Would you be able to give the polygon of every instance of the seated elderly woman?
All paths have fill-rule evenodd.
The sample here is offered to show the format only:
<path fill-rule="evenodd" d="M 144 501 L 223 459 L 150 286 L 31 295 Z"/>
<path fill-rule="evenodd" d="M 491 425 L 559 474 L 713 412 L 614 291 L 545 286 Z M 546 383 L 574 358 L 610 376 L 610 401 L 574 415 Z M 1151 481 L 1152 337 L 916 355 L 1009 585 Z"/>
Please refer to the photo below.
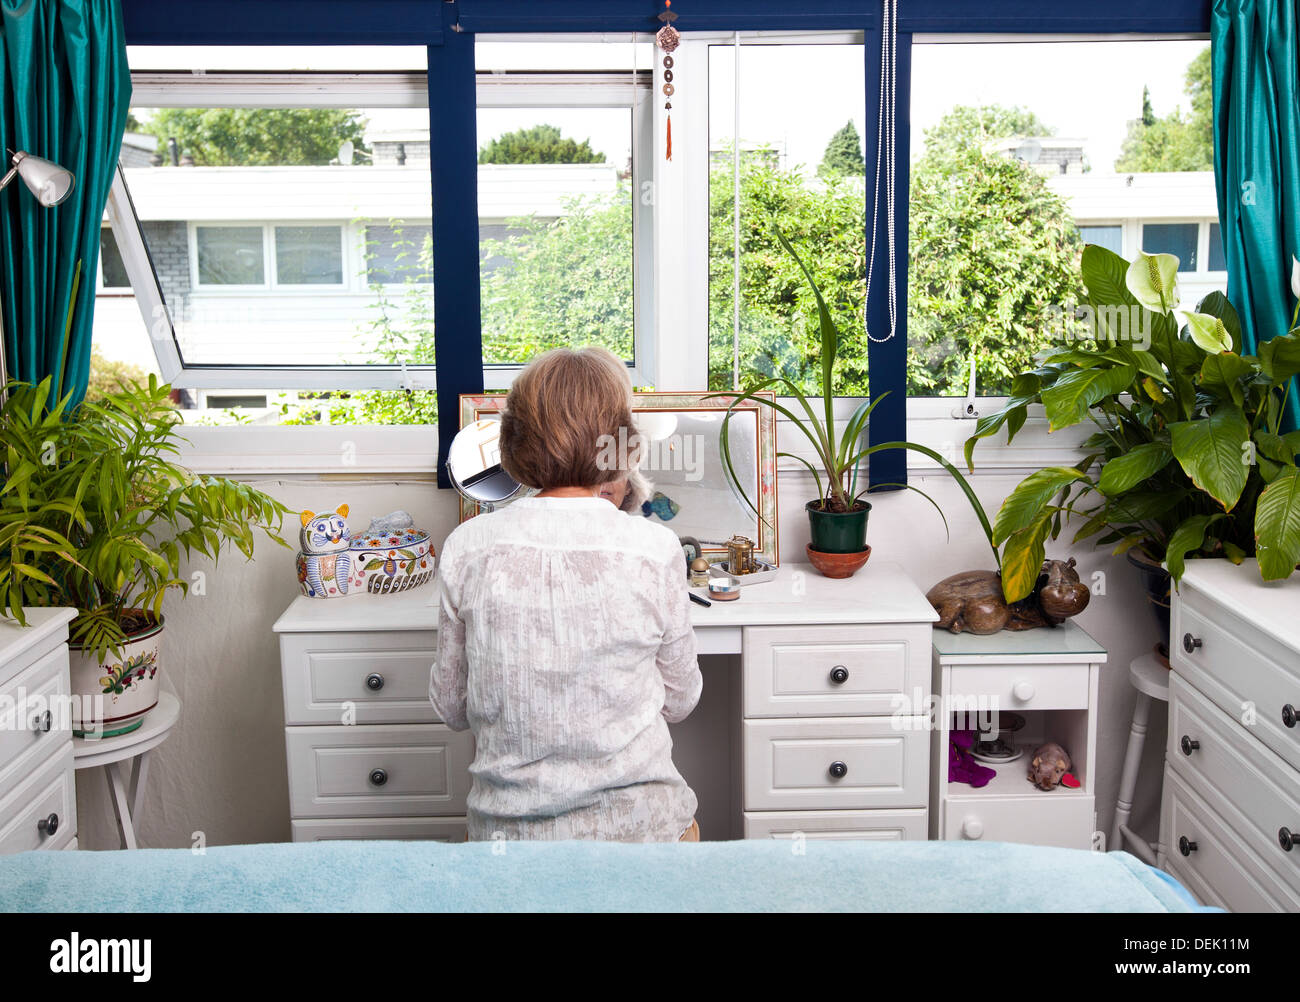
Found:
<path fill-rule="evenodd" d="M 437 564 L 440 611 L 437 653 L 431 676 L 430 699 L 448 727 L 472 730 L 477 741 L 467 813 L 470 839 L 578 839 L 666 841 L 698 839 L 697 798 L 674 766 L 668 723 L 683 720 L 697 704 L 702 686 L 690 616 L 683 558 L 678 539 L 667 528 L 625 513 L 601 493 L 603 486 L 629 479 L 636 456 L 611 457 L 610 442 L 637 442 L 631 415 L 632 391 L 625 365 L 603 348 L 550 351 L 527 366 L 512 383 L 502 415 L 500 447 L 504 471 L 539 493 L 463 523 L 446 538 Z"/>

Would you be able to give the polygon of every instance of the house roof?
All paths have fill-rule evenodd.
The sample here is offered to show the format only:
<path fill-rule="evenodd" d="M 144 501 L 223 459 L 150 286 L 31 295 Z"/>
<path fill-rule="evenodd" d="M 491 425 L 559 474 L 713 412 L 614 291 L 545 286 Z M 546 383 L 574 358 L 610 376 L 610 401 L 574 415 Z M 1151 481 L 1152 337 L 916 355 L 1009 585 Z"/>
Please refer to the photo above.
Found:
<path fill-rule="evenodd" d="M 1213 171 L 1196 172 L 1164 172 L 1121 174 L 1102 174 L 1092 173 L 1054 176 L 1048 180 L 1049 187 L 1068 201 L 1073 217 L 1080 222 L 1130 219 L 1200 219 L 1219 215 Z"/>

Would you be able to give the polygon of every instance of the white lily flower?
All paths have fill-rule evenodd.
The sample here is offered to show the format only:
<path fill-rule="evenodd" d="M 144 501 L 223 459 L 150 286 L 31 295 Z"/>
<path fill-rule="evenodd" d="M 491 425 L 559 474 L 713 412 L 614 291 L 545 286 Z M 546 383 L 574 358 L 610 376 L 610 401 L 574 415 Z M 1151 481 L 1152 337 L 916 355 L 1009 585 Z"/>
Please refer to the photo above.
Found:
<path fill-rule="evenodd" d="M 1232 351 L 1232 339 L 1220 318 L 1211 315 L 1192 312 L 1185 312 L 1184 317 L 1191 338 L 1196 345 L 1209 354 L 1216 354 Z"/>
<path fill-rule="evenodd" d="M 1177 282 L 1179 259 L 1173 254 L 1148 254 L 1139 250 L 1138 257 L 1130 264 L 1125 277 L 1125 283 L 1129 291 L 1142 306 L 1154 313 L 1172 314 L 1179 301 Z"/>
<path fill-rule="evenodd" d="M 1300 300 L 1300 260 L 1294 255 L 1292 256 L 1291 289 L 1294 297 Z"/>

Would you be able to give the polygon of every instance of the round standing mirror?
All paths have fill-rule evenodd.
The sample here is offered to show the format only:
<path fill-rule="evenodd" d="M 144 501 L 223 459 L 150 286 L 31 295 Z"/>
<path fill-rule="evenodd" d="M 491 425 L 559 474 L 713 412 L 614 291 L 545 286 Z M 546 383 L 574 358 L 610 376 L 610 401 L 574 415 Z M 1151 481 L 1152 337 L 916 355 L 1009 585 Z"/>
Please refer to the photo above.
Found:
<path fill-rule="evenodd" d="M 489 509 L 518 496 L 527 489 L 513 479 L 501 466 L 499 446 L 500 418 L 481 418 L 467 425 L 458 432 L 449 449 L 446 465 L 449 478 L 456 491 L 465 498 Z"/>

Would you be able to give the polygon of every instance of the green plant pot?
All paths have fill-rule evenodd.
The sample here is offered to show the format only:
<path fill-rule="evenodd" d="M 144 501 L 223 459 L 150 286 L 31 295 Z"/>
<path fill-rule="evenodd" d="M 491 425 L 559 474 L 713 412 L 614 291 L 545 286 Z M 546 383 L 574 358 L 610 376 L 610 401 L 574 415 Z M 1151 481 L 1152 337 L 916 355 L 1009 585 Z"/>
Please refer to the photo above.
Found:
<path fill-rule="evenodd" d="M 860 508 L 844 513 L 825 512 L 820 509 L 822 502 L 819 498 L 806 504 L 810 525 L 811 545 L 817 550 L 828 553 L 858 553 L 866 550 L 866 536 L 868 519 L 871 508 L 870 502 L 859 501 Z"/>

